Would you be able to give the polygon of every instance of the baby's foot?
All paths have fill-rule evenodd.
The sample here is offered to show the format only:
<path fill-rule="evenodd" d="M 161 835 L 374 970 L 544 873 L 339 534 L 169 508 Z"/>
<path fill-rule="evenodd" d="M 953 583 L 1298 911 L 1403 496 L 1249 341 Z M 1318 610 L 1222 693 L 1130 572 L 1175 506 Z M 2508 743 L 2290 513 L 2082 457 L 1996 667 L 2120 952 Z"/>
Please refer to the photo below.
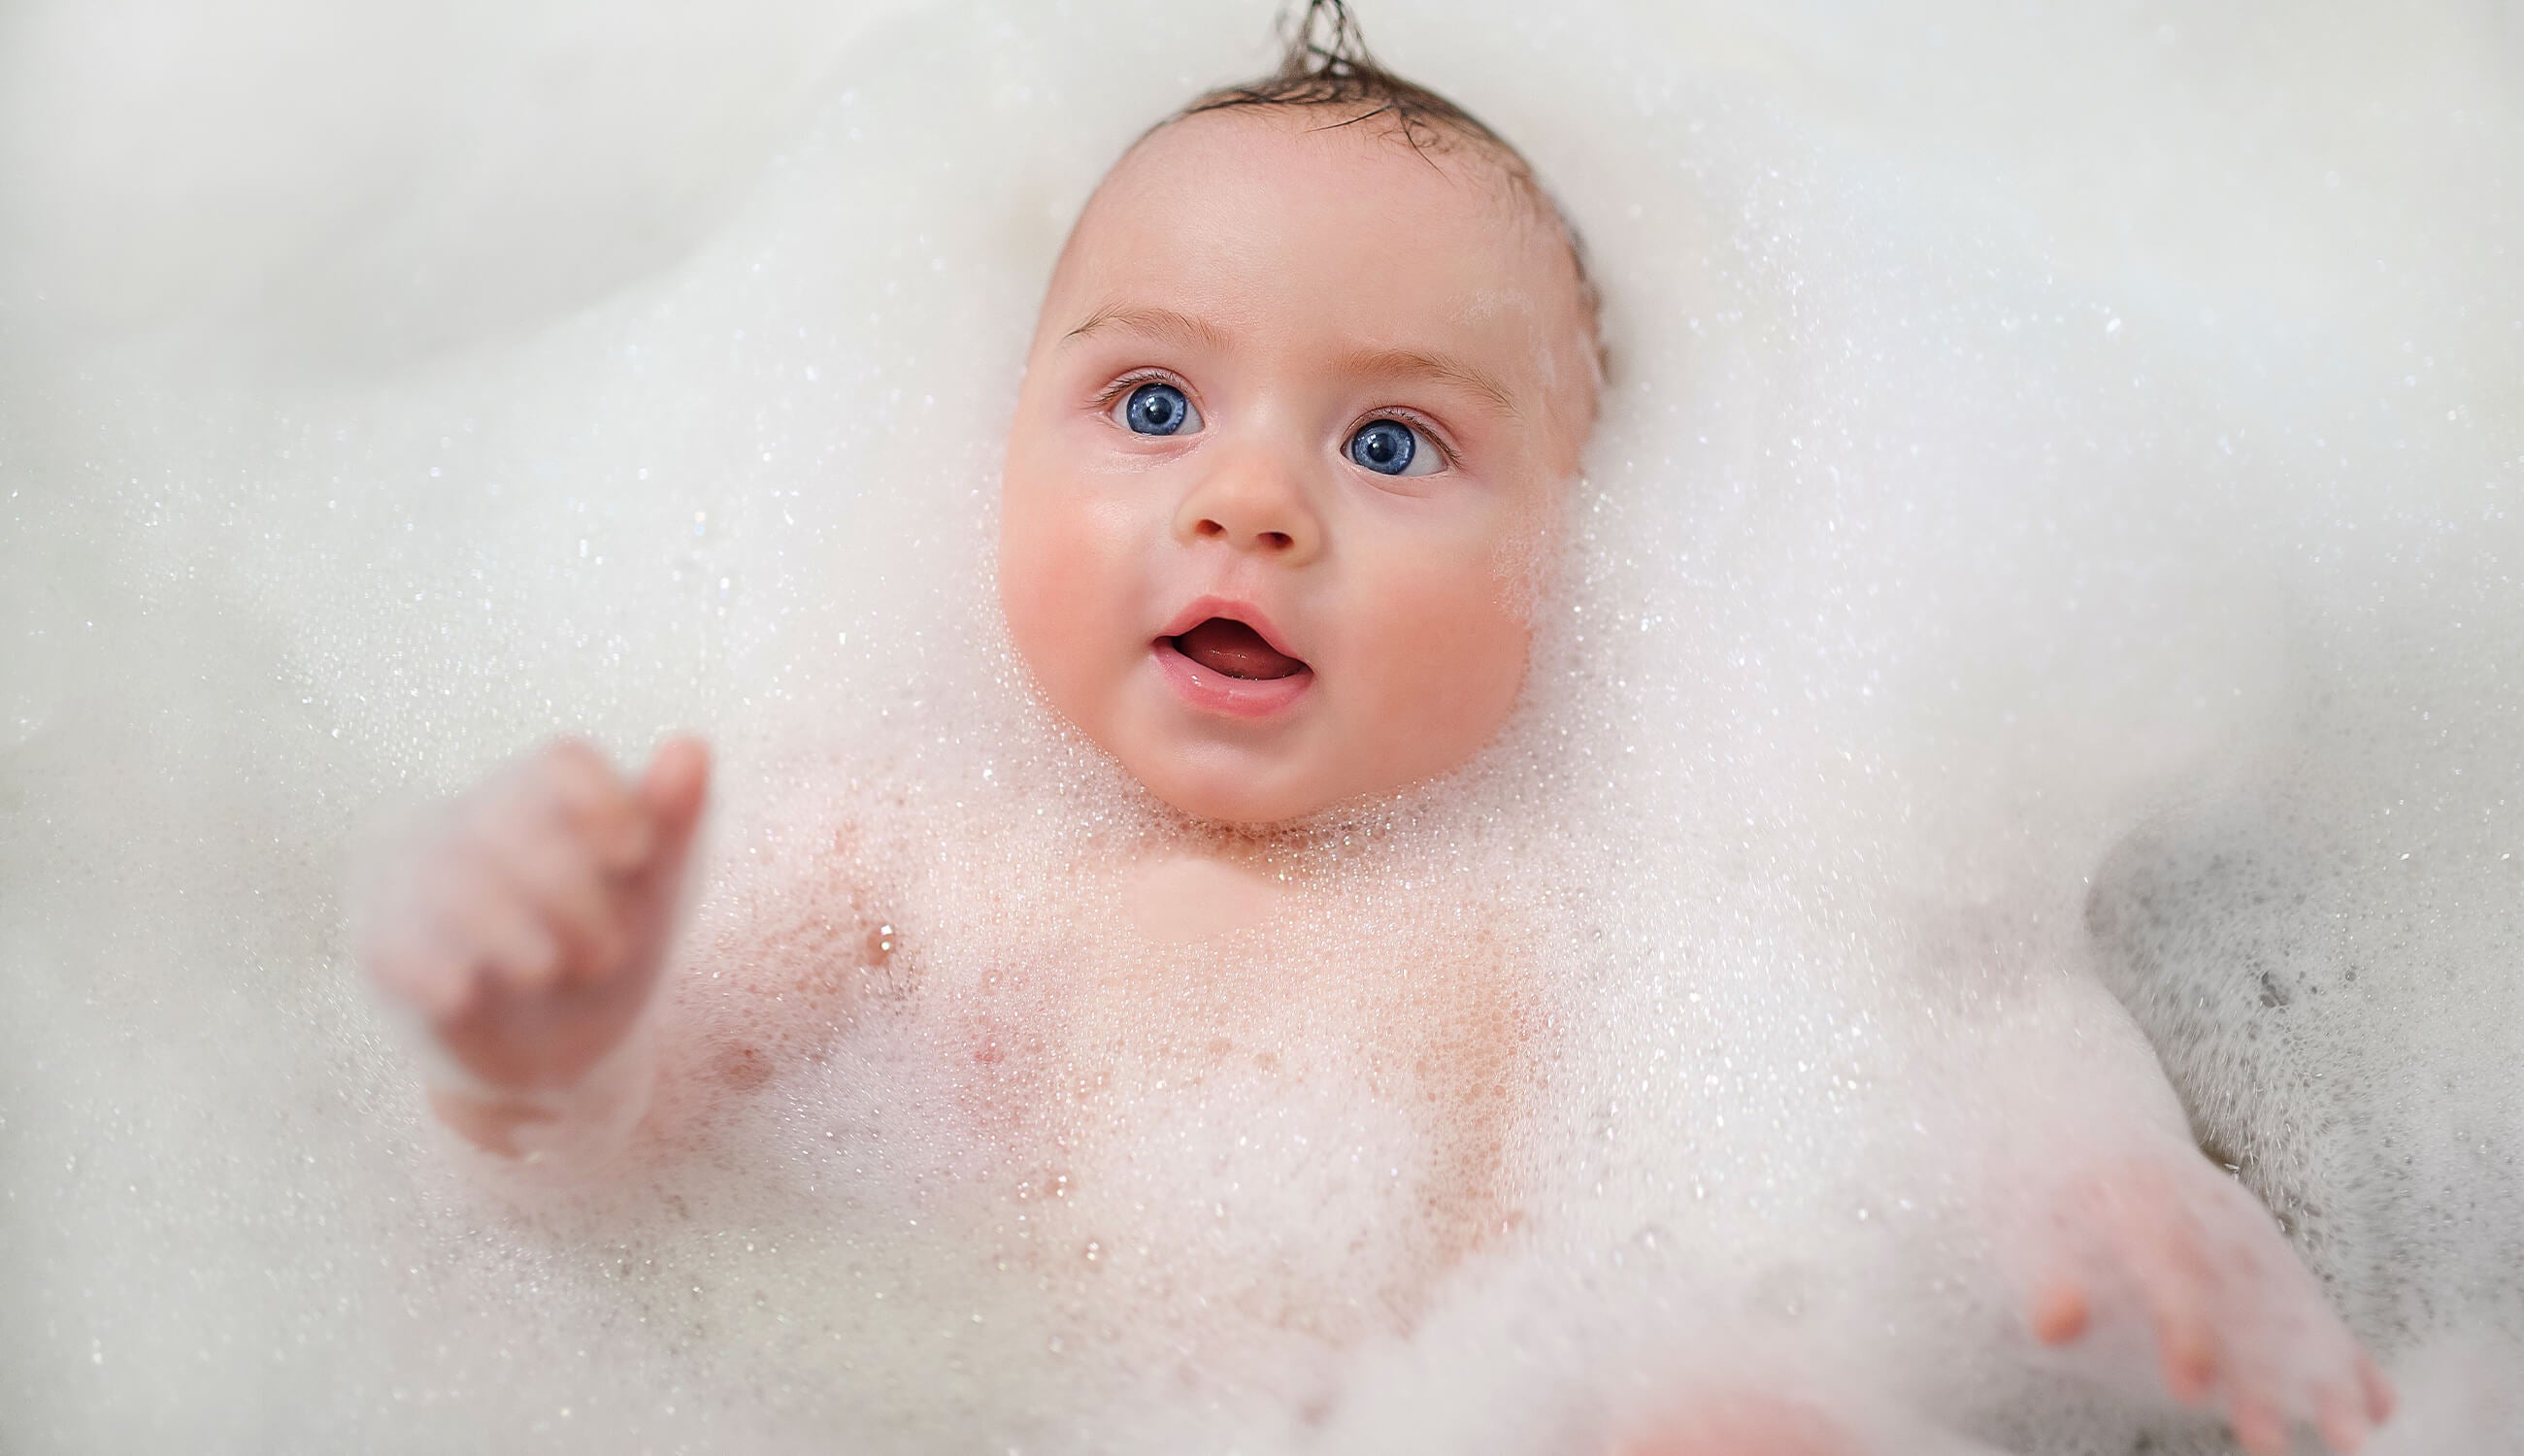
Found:
<path fill-rule="evenodd" d="M 2248 1450 L 2272 1456 L 2287 1450 L 2293 1430 L 2310 1425 L 2334 1451 L 2354 1452 L 2394 1406 L 2390 1385 L 2335 1315 L 2266 1211 L 2242 1186 L 2185 1147 L 2111 1160 L 2068 1181 L 2052 1215 L 2046 1272 L 2034 1284 L 2028 1314 L 2035 1336 L 2050 1346 L 2103 1343 L 2111 1335 L 2151 1336 L 2163 1387 L 2184 1404 L 2213 1404 Z"/>

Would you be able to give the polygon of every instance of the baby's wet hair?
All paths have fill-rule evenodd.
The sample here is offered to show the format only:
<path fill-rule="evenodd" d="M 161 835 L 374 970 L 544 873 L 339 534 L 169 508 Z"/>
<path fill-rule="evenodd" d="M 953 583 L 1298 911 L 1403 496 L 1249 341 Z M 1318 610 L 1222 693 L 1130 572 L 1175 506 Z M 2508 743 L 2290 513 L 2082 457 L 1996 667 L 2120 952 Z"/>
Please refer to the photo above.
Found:
<path fill-rule="evenodd" d="M 1575 270 L 1580 306 L 1599 370 L 1608 363 L 1601 339 L 1601 296 L 1593 280 L 1583 240 L 1555 197 L 1544 187 L 1530 162 L 1499 133 L 1446 96 L 1380 66 L 1366 47 L 1359 23 L 1344 0 L 1309 0 L 1301 12 L 1283 14 L 1284 50 L 1278 66 L 1266 75 L 1205 91 L 1150 128 L 1151 132 L 1191 117 L 1213 112 L 1266 108 L 1335 108 L 1351 113 L 1326 125 L 1340 128 L 1382 119 L 1393 133 L 1425 157 L 1464 141 L 1480 149 L 1526 199 L 1562 233 Z"/>

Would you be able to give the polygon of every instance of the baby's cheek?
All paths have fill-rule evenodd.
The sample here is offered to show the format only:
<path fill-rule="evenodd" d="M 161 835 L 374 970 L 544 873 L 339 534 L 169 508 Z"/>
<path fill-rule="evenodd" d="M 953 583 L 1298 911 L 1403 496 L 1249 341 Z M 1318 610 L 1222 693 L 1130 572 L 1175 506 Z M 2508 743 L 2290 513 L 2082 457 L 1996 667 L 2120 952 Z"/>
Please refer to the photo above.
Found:
<path fill-rule="evenodd" d="M 1531 630 L 1519 605 L 1502 592 L 1480 557 L 1449 556 L 1395 568 L 1368 624 L 1384 712 L 1422 734 L 1432 751 L 1441 749 L 1450 761 L 1424 766 L 1440 772 L 1484 744 L 1511 710 L 1523 682 Z"/>
<path fill-rule="evenodd" d="M 1116 581 L 1113 533 L 1101 525 L 1093 513 L 1076 509 L 1047 509 L 1042 502 L 1011 502 L 1001 546 L 999 595 L 1012 639 L 1038 679 L 1058 698 L 1069 701 L 1089 686 L 1083 679 L 1096 649 L 1103 648 L 1123 584 Z M 1062 701 L 1064 709 L 1075 709 L 1075 702 Z"/>
<path fill-rule="evenodd" d="M 1502 617 L 1529 630 L 1539 602 L 1547 590 L 1559 551 L 1554 515 L 1539 508 L 1500 534 L 1488 558 L 1488 574 L 1493 607 Z"/>

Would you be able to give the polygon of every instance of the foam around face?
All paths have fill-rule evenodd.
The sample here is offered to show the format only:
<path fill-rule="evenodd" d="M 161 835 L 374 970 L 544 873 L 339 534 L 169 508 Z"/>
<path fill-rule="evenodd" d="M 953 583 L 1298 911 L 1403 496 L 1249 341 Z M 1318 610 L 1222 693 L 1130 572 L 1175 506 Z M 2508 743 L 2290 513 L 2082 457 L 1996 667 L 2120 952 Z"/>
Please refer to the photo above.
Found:
<path fill-rule="evenodd" d="M 1339 814 L 1256 852 L 1259 877 L 1304 887 L 1272 925 L 1168 949 L 1085 907 L 1189 831 L 1027 699 L 987 591 L 995 461 L 1038 287 L 1097 170 L 1153 116 L 1257 61 L 1261 25 L 1241 10 L 1119 4 L 1075 17 L 951 6 L 905 17 L 761 9 L 659 109 L 565 99 L 510 116 L 498 168 L 414 117 L 469 114 L 378 80 L 388 37 L 345 34 L 332 67 L 268 67 L 282 8 L 195 27 L 187 73 L 236 78 L 218 106 L 185 107 L 84 8 L 16 14 L 0 185 L 2 227 L 0 809 L 0 1446 L 415 1449 L 1583 1449 L 1702 1391 L 1765 1384 L 1820 1402 L 1893 1450 L 2101 1450 L 2153 1423 L 2164 1449 L 2218 1449 L 2201 1430 L 2038 1364 L 1984 1234 L 1991 1188 L 2035 1183 L 2111 1132 L 2105 1117 L 2044 1141 L 2031 1101 L 1987 1096 L 2037 1052 L 1987 1037 L 2086 957 L 2155 1040 L 2193 1129 L 2275 1209 L 2410 1397 L 2400 1449 L 2499 1451 L 2516 1430 L 2497 1384 L 2524 1335 L 2513 962 L 2519 868 L 2523 301 L 2515 291 L 2516 38 L 2459 6 L 2294 25 L 2251 10 L 2126 33 L 2108 18 L 1945 12 L 1934 28 L 1754 7 L 1565 7 L 1466 26 L 1453 7 L 1390 5 L 1367 17 L 1380 52 L 1514 135 L 1589 233 L 1616 364 L 1529 701 L 1497 749 L 1435 792 Z M 662 1142 L 618 1188 L 518 1210 L 466 1180 L 420 1119 L 404 1055 L 354 984 L 339 927 L 344 849 L 382 807 L 452 790 L 543 734 L 586 730 L 632 754 L 673 723 L 708 730 L 725 765 L 692 937 L 667 1005 Z M 471 64 L 562 95 L 582 53 L 519 18 Z M 277 178 L 265 204 L 152 211 L 205 156 Z M 365 124 L 255 139 L 342 86 Z M 540 120 L 636 113 L 670 136 Z M 552 207 L 563 177 L 615 204 Z"/>

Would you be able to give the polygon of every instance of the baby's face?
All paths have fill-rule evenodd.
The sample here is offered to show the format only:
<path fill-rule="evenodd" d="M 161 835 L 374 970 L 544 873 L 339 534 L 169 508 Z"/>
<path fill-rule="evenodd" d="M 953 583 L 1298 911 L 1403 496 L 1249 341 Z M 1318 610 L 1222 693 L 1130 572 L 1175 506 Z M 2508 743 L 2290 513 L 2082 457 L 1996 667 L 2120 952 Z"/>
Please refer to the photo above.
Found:
<path fill-rule="evenodd" d="M 998 588 L 1013 639 L 1049 702 L 1158 796 L 1193 816 L 1251 825 L 1284 821 L 1447 772 L 1490 740 L 1513 706 L 1526 671 L 1534 603 L 1563 486 L 1574 475 L 1594 410 L 1593 347 L 1568 244 L 1476 145 L 1417 154 L 1375 120 L 1334 127 L 1337 113 L 1274 109 L 1197 115 L 1156 132 L 1117 166 L 1089 205 L 1055 271 L 1035 336 L 1005 462 Z"/>

